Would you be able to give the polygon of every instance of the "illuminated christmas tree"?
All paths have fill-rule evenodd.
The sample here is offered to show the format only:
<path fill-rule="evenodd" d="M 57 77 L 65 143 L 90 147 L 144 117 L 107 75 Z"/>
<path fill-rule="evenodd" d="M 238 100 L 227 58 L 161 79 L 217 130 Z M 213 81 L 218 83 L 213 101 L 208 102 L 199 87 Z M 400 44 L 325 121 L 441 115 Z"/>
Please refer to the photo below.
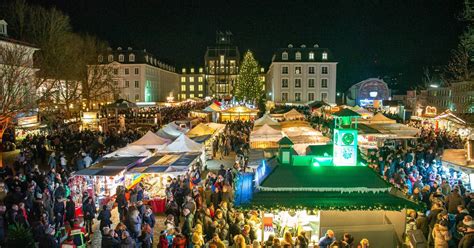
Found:
<path fill-rule="evenodd" d="M 237 100 L 253 101 L 257 102 L 262 95 L 263 87 L 263 83 L 259 77 L 259 67 L 258 63 L 253 56 L 252 51 L 247 51 L 244 56 L 244 58 L 240 68 L 239 74 L 235 88 L 235 96 Z"/>

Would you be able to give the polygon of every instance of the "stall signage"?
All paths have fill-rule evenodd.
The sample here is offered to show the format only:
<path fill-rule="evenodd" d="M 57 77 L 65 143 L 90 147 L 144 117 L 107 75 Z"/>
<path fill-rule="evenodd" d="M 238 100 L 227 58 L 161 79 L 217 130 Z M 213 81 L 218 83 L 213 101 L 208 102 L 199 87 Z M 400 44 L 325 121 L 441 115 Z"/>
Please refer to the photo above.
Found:
<path fill-rule="evenodd" d="M 18 118 L 18 125 L 21 126 L 30 126 L 34 124 L 38 123 L 38 118 L 35 114 L 34 116 L 31 116 Z"/>

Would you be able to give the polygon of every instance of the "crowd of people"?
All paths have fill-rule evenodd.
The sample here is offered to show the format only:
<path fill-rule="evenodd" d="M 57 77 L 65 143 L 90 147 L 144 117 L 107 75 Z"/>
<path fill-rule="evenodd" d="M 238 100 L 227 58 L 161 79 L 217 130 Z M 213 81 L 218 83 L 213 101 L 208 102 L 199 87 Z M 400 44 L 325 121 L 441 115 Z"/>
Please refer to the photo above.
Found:
<path fill-rule="evenodd" d="M 461 179 L 461 173 L 441 166 L 441 159 L 444 149 L 453 148 L 463 148 L 465 141 L 455 132 L 449 132 L 437 130 L 430 128 L 422 128 L 417 142 L 405 147 L 400 144 L 393 146 L 383 146 L 377 151 L 371 151 L 368 157 L 368 163 L 370 167 L 377 171 L 380 175 L 403 191 L 411 199 L 426 204 L 428 212 L 411 212 L 409 222 L 409 229 L 416 230 L 421 230 L 426 239 L 436 247 L 474 247 L 474 222 L 472 218 L 474 211 L 474 193 L 467 190 Z"/>
<path fill-rule="evenodd" d="M 238 121 L 232 122 L 227 123 L 223 132 L 217 137 L 215 139 L 212 146 L 213 150 L 213 158 L 217 158 L 222 159 L 226 156 L 229 156 L 231 152 L 235 153 L 240 161 L 240 165 L 244 165 L 246 162 L 246 158 L 250 148 L 249 145 L 249 138 L 253 125 L 253 123 L 249 121 L 242 121 Z"/>

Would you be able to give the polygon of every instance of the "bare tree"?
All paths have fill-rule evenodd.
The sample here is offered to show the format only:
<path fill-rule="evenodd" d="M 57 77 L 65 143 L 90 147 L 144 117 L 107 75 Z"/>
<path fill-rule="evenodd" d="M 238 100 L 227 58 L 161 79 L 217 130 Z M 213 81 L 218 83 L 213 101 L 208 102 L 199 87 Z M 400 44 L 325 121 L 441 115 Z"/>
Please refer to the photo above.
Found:
<path fill-rule="evenodd" d="M 445 73 L 447 77 L 448 81 L 460 81 L 471 80 L 472 72 L 470 64 L 470 58 L 469 51 L 466 46 L 465 47 L 461 42 L 456 49 L 452 50 L 452 55 L 451 59 L 445 68 Z"/>

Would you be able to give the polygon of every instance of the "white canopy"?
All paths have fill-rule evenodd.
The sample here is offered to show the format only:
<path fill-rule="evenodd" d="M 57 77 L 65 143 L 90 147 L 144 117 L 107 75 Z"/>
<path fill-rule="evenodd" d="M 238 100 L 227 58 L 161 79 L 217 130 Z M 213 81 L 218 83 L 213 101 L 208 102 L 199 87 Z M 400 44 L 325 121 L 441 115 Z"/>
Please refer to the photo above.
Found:
<path fill-rule="evenodd" d="M 277 121 L 272 119 L 269 115 L 266 114 L 254 122 L 254 127 L 262 126 L 266 125 L 271 126 L 280 126 L 280 125 Z"/>
<path fill-rule="evenodd" d="M 381 113 L 379 112 L 372 117 L 367 120 L 360 120 L 361 123 L 380 124 L 383 123 L 396 123 L 396 120 L 391 119 L 387 117 Z"/>
<path fill-rule="evenodd" d="M 273 128 L 266 124 L 264 124 L 264 125 L 255 131 L 252 132 L 250 136 L 250 142 L 265 141 L 269 141 L 278 142 L 282 137 L 282 132 Z"/>
<path fill-rule="evenodd" d="M 171 142 L 170 140 L 160 137 L 154 133 L 150 131 L 148 131 L 145 135 L 136 141 L 130 144 L 130 145 L 135 146 L 140 146 L 149 149 L 160 149 L 164 148 L 165 145 Z"/>
<path fill-rule="evenodd" d="M 174 142 L 170 144 L 164 149 L 163 148 L 163 152 L 203 152 L 203 145 L 196 142 L 192 140 L 185 135 L 180 135 Z"/>
<path fill-rule="evenodd" d="M 185 132 L 185 130 L 179 130 L 179 128 L 175 123 L 171 122 L 164 126 L 159 130 L 156 133 L 159 137 L 170 140 L 174 140 L 175 139 L 179 136 Z"/>
<path fill-rule="evenodd" d="M 283 114 L 283 115 L 286 120 L 290 120 L 303 119 L 306 117 L 295 109 L 294 108 L 289 111 Z"/>
<path fill-rule="evenodd" d="M 151 156 L 151 152 L 144 147 L 140 146 L 129 146 L 131 145 L 124 147 L 117 150 L 104 156 L 104 158 L 117 157 L 146 157 Z"/>

